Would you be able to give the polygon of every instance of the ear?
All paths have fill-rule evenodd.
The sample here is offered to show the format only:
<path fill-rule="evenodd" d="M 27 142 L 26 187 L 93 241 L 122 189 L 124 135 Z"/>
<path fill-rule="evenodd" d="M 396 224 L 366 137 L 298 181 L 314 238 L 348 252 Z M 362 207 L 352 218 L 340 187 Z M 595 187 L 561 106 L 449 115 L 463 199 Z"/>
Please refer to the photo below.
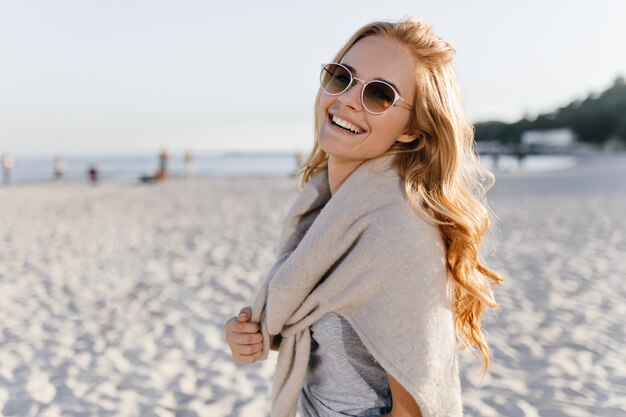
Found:
<path fill-rule="evenodd" d="M 404 134 L 397 138 L 398 143 L 399 142 L 408 143 L 414 141 L 418 136 L 413 132 L 405 132 Z"/>
<path fill-rule="evenodd" d="M 419 129 L 414 126 L 412 128 L 408 122 L 403 133 L 400 137 L 398 137 L 396 141 L 399 142 L 405 143 L 409 143 L 415 140 L 421 136 Z"/>

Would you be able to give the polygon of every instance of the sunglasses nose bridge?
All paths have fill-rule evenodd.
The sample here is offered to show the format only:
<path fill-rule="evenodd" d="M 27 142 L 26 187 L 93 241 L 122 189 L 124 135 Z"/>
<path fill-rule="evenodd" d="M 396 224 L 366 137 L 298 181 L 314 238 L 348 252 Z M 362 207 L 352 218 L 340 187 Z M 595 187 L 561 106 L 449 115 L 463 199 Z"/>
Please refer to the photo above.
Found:
<path fill-rule="evenodd" d="M 359 83 L 363 85 L 362 89 L 363 88 L 365 88 L 365 86 L 367 83 L 363 80 L 359 78 L 352 76 L 352 81 L 349 88 L 350 88 L 356 84 Z"/>
<path fill-rule="evenodd" d="M 352 79 L 347 88 L 343 91 L 342 95 L 346 95 L 349 94 L 352 89 L 352 87 L 359 83 L 363 85 L 362 89 L 361 90 L 356 92 L 357 96 L 355 102 L 360 104 L 364 109 L 365 107 L 363 101 L 363 89 L 367 83 L 359 78 L 355 77 L 350 74 Z"/>
<path fill-rule="evenodd" d="M 364 81 L 356 77 L 354 77 L 350 72 L 350 77 L 351 79 L 349 83 L 343 92 L 344 94 L 352 89 L 353 86 L 355 86 L 355 84 L 360 83 L 364 85 L 366 84 Z"/>

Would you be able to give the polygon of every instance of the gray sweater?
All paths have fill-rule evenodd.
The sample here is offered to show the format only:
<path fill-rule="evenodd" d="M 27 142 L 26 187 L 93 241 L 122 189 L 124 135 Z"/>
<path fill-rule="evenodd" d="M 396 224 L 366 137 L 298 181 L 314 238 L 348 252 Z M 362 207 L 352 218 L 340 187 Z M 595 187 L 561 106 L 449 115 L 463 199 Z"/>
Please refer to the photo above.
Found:
<path fill-rule="evenodd" d="M 387 155 L 364 162 L 348 177 L 335 193 L 331 196 L 327 170 L 319 171 L 307 182 L 286 214 L 277 249 L 277 260 L 262 280 L 252 303 L 252 321 L 260 322 L 264 341 L 264 360 L 269 352 L 271 335 L 282 336 L 272 391 L 272 417 L 295 417 L 299 395 L 305 380 L 311 344 L 310 327 L 328 312 L 337 312 L 350 323 L 376 361 L 411 394 L 419 406 L 424 417 L 457 417 L 463 415 L 453 318 L 453 291 L 446 265 L 445 248 L 438 228 L 414 212 L 407 200 L 403 181 L 392 166 L 394 155 Z"/>

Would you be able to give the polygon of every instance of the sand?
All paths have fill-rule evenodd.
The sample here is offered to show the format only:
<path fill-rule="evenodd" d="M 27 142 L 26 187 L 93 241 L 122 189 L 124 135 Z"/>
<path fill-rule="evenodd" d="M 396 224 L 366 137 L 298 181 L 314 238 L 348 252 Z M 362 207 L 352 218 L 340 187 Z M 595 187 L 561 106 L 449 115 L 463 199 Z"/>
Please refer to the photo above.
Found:
<path fill-rule="evenodd" d="M 61 183 L 0 187 L 0 414 L 4 416 L 107 416 L 178 417 L 267 416 L 275 352 L 266 362 L 239 366 L 232 361 L 223 336 L 223 322 L 250 301 L 257 282 L 271 265 L 280 221 L 296 194 L 295 182 L 287 178 L 269 179 L 200 179 L 155 185 Z M 466 416 L 576 416 L 626 416 L 626 285 L 626 157 L 583 159 L 577 168 L 548 173 L 503 172 L 489 197 L 499 218 L 489 244 L 495 251 L 490 263 L 506 275 L 507 282 L 496 290 L 500 309 L 486 313 L 486 335 L 495 355 L 487 378 L 479 380 L 480 360 L 465 351 L 460 358 Z"/>

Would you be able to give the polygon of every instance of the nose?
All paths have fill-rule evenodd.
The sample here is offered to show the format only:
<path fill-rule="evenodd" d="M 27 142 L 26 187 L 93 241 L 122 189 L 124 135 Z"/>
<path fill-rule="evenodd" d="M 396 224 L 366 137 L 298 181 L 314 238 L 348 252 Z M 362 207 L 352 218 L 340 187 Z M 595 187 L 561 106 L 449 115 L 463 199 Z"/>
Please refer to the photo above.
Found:
<path fill-rule="evenodd" d="M 338 97 L 338 100 L 358 111 L 362 111 L 361 94 L 361 90 L 363 87 L 363 82 L 355 78 L 354 78 L 350 87 L 343 93 Z"/>

